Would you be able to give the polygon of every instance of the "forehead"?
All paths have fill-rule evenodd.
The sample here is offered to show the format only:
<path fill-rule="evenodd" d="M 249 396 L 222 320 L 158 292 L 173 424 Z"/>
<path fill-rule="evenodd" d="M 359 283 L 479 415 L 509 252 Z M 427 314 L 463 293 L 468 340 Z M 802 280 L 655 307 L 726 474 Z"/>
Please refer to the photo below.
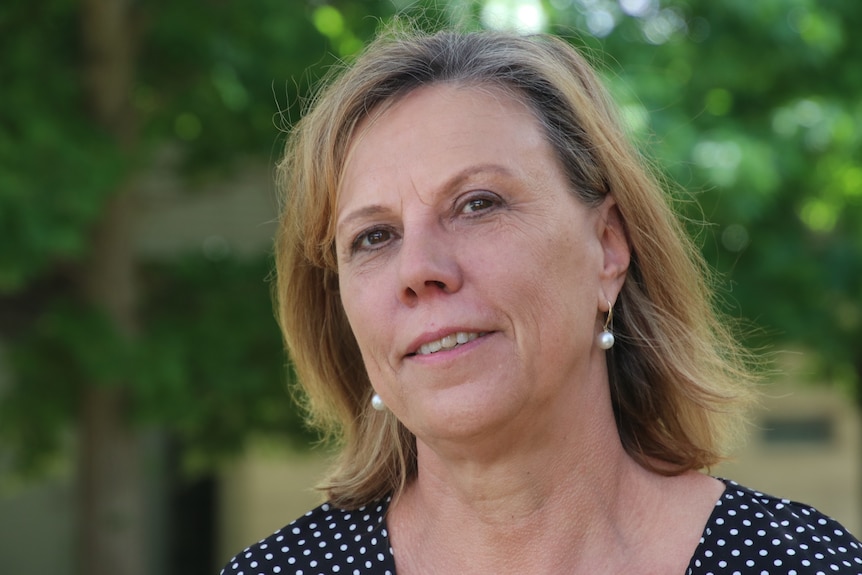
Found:
<path fill-rule="evenodd" d="M 446 116 L 456 114 L 472 114 L 478 117 L 490 114 L 507 113 L 519 116 L 535 116 L 531 107 L 527 104 L 523 95 L 508 86 L 487 82 L 476 83 L 462 82 L 436 82 L 431 84 L 420 86 L 390 98 L 378 104 L 359 121 L 352 135 L 348 148 L 351 152 L 358 147 L 369 134 L 378 130 L 380 124 L 388 125 L 409 118 L 414 122 L 424 116 Z M 349 158 L 344 167 L 349 164 Z"/>
<path fill-rule="evenodd" d="M 466 85 L 441 83 L 418 88 L 377 108 L 358 124 L 351 142 L 342 172 L 337 198 L 338 211 L 353 200 L 358 190 L 378 186 L 407 172 L 412 177 L 418 177 L 430 185 L 437 176 L 467 168 L 472 163 L 512 160 L 537 153 L 553 155 L 534 112 L 523 100 L 511 91 L 494 85 Z"/>

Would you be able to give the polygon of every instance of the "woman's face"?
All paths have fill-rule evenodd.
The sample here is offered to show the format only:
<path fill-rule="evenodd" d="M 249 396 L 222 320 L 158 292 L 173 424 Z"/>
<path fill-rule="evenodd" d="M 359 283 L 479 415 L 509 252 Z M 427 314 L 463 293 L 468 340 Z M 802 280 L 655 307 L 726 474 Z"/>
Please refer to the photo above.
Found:
<path fill-rule="evenodd" d="M 421 440 L 460 439 L 576 409 L 595 379 L 607 386 L 603 352 L 594 344 L 608 302 L 616 299 L 628 262 L 628 248 L 612 199 L 590 209 L 575 198 L 551 148 L 529 108 L 501 90 L 439 84 L 415 90 L 360 127 L 350 152 L 337 205 L 336 239 L 341 299 L 373 385 L 390 410 Z"/>

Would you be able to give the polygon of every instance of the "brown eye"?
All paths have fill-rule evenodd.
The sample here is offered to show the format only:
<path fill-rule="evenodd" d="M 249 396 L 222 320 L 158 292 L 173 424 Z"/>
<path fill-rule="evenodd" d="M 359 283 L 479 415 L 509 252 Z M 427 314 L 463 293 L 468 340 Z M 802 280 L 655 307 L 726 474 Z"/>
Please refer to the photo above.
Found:
<path fill-rule="evenodd" d="M 491 202 L 486 199 L 483 198 L 479 199 L 475 199 L 471 200 L 466 204 L 465 209 L 466 212 L 476 212 L 491 207 Z"/>
<path fill-rule="evenodd" d="M 361 234 L 354 240 L 353 245 L 354 251 L 359 250 L 373 250 L 388 242 L 392 237 L 392 233 L 390 230 L 383 228 L 374 228 Z"/>
<path fill-rule="evenodd" d="M 460 212 L 466 214 L 474 214 L 489 210 L 499 203 L 498 199 L 495 197 L 489 197 L 485 195 L 480 196 L 474 196 L 468 199 L 463 203 Z"/>

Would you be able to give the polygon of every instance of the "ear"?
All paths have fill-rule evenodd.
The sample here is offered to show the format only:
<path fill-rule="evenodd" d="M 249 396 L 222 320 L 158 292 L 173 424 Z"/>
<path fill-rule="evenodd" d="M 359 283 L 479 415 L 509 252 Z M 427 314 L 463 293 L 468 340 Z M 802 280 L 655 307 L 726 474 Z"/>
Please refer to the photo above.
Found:
<path fill-rule="evenodd" d="M 624 221 L 614 198 L 608 194 L 600 207 L 599 237 L 603 254 L 603 265 L 600 275 L 600 285 L 602 293 L 597 294 L 599 299 L 598 305 L 600 310 L 607 311 L 608 302 L 614 304 L 624 283 L 631 258 L 631 251 Z"/>

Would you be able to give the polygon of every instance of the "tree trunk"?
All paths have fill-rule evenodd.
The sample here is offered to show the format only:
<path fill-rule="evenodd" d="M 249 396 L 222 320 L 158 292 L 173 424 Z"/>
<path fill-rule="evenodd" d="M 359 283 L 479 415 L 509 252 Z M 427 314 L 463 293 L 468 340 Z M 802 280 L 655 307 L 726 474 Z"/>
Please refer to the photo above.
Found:
<path fill-rule="evenodd" d="M 79 484 L 81 494 L 79 516 L 79 563 L 82 575 L 145 575 L 147 568 L 144 528 L 144 490 L 141 459 L 142 443 L 130 423 L 127 381 L 95 383 L 85 391 L 81 406 Z M 81 20 L 86 94 L 93 120 L 112 135 L 120 149 L 132 154 L 136 141 L 136 122 L 132 101 L 134 70 L 134 46 L 130 3 L 126 0 L 81 0 Z M 112 321 L 121 337 L 133 338 L 136 330 L 136 300 L 134 259 L 131 234 L 133 213 L 131 185 L 127 184 L 114 192 L 95 228 L 89 255 L 80 270 L 81 286 L 84 297 L 103 310 Z"/>
<path fill-rule="evenodd" d="M 80 477 L 82 495 L 79 519 L 79 554 L 81 575 L 144 575 L 148 570 L 144 525 L 143 490 L 140 459 L 141 445 L 138 437 L 127 425 L 125 398 L 118 390 L 92 388 L 87 391 L 82 411 Z"/>

